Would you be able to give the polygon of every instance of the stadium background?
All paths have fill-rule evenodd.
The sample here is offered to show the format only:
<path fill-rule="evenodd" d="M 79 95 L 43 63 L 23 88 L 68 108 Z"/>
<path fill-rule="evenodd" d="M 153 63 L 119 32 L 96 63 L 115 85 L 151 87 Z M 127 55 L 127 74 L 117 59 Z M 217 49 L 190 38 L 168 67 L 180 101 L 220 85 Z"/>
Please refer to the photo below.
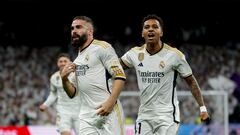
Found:
<path fill-rule="evenodd" d="M 216 0 L 190 1 L 170 1 L 166 2 L 156 1 L 135 2 L 124 1 L 120 2 L 110 1 L 77 1 L 73 0 L 60 2 L 56 1 L 49 2 L 45 1 L 17 0 L 9 0 L 5 1 L 1 1 L 0 8 L 0 101 L 0 126 L 45 125 L 54 125 L 55 121 L 55 114 L 54 107 L 49 109 L 49 113 L 40 113 L 37 106 L 48 96 L 49 89 L 48 78 L 56 69 L 55 57 L 60 52 L 66 52 L 71 53 L 73 58 L 76 55 L 70 45 L 70 33 L 69 28 L 72 18 L 77 15 L 86 15 L 90 17 L 94 20 L 96 27 L 96 38 L 106 40 L 112 44 L 120 56 L 130 48 L 142 44 L 141 33 L 141 21 L 144 16 L 153 13 L 159 15 L 164 21 L 164 36 L 163 41 L 172 45 L 183 51 L 192 67 L 202 89 L 207 90 L 214 89 L 227 91 L 229 94 L 229 122 L 236 125 L 240 123 L 240 64 L 240 50 L 239 25 L 238 10 L 240 3 L 235 1 Z M 126 115 L 134 120 L 137 115 L 137 108 L 138 104 L 134 98 L 123 104 L 131 104 L 125 110 Z M 128 79 L 124 91 L 137 90 L 136 81 L 134 71 L 127 71 Z M 196 116 L 186 117 L 181 120 L 185 122 L 196 124 Z M 180 80 L 177 86 L 179 90 L 184 90 L 188 89 L 185 83 Z M 191 103 L 187 102 L 182 104 L 185 108 L 181 111 L 184 115 L 184 109 L 191 110 Z M 236 128 L 237 129 L 230 134 L 239 133 L 240 129 Z M 210 110 L 214 110 L 215 106 L 209 106 Z M 218 78 L 223 78 L 224 83 Z M 195 108 L 191 111 L 197 111 Z"/>

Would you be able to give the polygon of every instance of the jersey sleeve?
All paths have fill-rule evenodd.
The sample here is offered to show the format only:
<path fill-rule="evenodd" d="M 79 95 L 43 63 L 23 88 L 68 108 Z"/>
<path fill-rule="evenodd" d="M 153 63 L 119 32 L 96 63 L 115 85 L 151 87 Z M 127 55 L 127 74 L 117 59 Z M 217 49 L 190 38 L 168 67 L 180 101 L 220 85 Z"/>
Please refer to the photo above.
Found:
<path fill-rule="evenodd" d="M 50 91 L 49 95 L 46 100 L 43 104 L 47 106 L 48 108 L 50 106 L 56 101 L 57 97 L 57 89 L 54 85 L 53 83 L 53 79 L 51 76 L 50 83 Z"/>
<path fill-rule="evenodd" d="M 129 68 L 132 68 L 133 66 L 133 62 L 131 58 L 131 50 L 128 51 L 122 56 L 120 60 L 121 60 L 124 65 Z"/>
<path fill-rule="evenodd" d="M 120 63 L 117 55 L 114 49 L 110 44 L 107 48 L 100 48 L 99 51 L 99 55 L 100 59 L 104 66 L 107 70 L 110 75 L 115 79 L 121 79 L 125 80 L 126 78 L 125 74 L 122 67 Z"/>
<path fill-rule="evenodd" d="M 176 55 L 176 59 L 174 67 L 175 70 L 177 70 L 181 77 L 187 77 L 191 75 L 192 75 L 192 70 L 189 64 L 186 59 L 184 54 L 182 52 L 181 55 Z"/>

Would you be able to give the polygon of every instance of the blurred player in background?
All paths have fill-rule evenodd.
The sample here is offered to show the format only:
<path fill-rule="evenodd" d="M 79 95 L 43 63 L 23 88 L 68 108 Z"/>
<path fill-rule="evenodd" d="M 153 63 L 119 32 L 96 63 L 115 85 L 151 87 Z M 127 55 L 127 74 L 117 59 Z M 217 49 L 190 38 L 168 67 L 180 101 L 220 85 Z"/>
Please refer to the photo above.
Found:
<path fill-rule="evenodd" d="M 163 22 L 161 18 L 155 15 L 149 15 L 143 19 L 142 26 L 142 36 L 145 40 L 145 44 L 140 47 L 135 47 L 128 51 L 121 57 L 120 61 L 124 69 L 131 68 L 135 68 L 137 76 L 138 84 L 140 91 L 140 106 L 138 116 L 136 123 L 136 129 L 135 131 L 136 135 L 177 135 L 180 119 L 180 115 L 178 102 L 176 90 L 176 83 L 177 75 L 179 75 L 186 80 L 187 84 L 190 86 L 192 94 L 196 100 L 199 105 L 200 109 L 200 116 L 203 121 L 209 118 L 209 116 L 202 97 L 200 89 L 196 80 L 188 63 L 185 58 L 184 54 L 178 50 L 166 44 L 161 41 L 161 37 L 163 36 Z"/>
<path fill-rule="evenodd" d="M 78 121 L 79 103 L 79 97 L 77 96 L 71 99 L 68 96 L 64 90 L 63 87 L 61 78 L 60 73 L 66 64 L 71 62 L 69 55 L 64 53 L 61 53 L 57 58 L 57 65 L 59 69 L 60 70 L 56 72 L 51 76 L 50 81 L 50 93 L 47 99 L 44 103 L 39 106 L 40 111 L 44 111 L 49 107 L 56 101 L 57 103 L 57 118 L 56 123 L 58 131 L 63 135 L 71 135 L 72 128 L 73 130 L 74 128 L 76 132 L 78 131 L 78 127 L 79 125 Z"/>
<path fill-rule="evenodd" d="M 88 17 L 84 16 L 78 16 L 73 19 L 71 27 L 72 45 L 79 48 L 79 52 L 77 57 L 74 62 L 66 65 L 61 73 L 64 89 L 68 93 L 69 97 L 74 97 L 76 93 L 79 93 L 81 106 L 79 115 L 80 119 L 80 129 L 79 131 L 80 135 L 125 135 L 123 112 L 120 101 L 119 102 L 118 97 L 124 85 L 126 79 L 125 74 L 119 61 L 118 57 L 113 48 L 109 43 L 100 40 L 94 39 L 93 35 L 94 31 L 94 27 L 92 19 Z"/>

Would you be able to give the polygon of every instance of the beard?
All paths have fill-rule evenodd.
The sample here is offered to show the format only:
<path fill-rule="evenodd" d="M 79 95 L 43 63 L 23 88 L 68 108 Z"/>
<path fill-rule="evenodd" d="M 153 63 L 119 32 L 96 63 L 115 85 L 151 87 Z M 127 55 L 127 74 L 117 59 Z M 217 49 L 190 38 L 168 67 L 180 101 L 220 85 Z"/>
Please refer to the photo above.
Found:
<path fill-rule="evenodd" d="M 72 45 L 74 48 L 78 48 L 82 46 L 83 46 L 83 45 L 87 40 L 88 37 L 86 33 L 85 32 L 82 36 L 78 35 L 75 35 L 75 37 L 79 38 L 77 40 L 73 40 L 73 36 L 72 39 Z"/>

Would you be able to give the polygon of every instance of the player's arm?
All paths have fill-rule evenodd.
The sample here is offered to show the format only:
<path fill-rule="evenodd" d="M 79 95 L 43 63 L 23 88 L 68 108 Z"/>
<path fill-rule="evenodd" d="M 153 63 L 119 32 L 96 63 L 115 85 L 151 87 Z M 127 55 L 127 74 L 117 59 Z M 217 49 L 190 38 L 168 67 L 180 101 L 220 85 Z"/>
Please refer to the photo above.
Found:
<path fill-rule="evenodd" d="M 127 51 L 120 59 L 119 57 L 119 61 L 121 65 L 124 70 L 129 69 L 133 67 L 132 62 L 133 64 L 131 56 L 132 51 L 131 53 L 132 50 Z"/>
<path fill-rule="evenodd" d="M 53 91 L 50 91 L 50 93 L 47 99 L 44 103 L 39 106 L 39 109 L 42 111 L 44 111 L 56 101 L 57 97 L 57 93 Z"/>
<path fill-rule="evenodd" d="M 105 116 L 109 115 L 113 109 L 114 106 L 117 101 L 118 98 L 124 85 L 125 81 L 120 79 L 116 79 L 113 84 L 112 92 L 108 99 L 106 101 L 96 108 L 97 110 L 98 108 L 97 113 L 98 115 Z"/>
<path fill-rule="evenodd" d="M 76 67 L 74 63 L 70 63 L 66 65 L 65 66 L 61 72 L 60 73 L 62 80 L 63 87 L 65 91 L 70 98 L 73 98 L 74 97 L 76 93 L 76 89 L 73 84 L 69 81 L 68 77 L 70 73 L 75 71 L 75 67 Z"/>
<path fill-rule="evenodd" d="M 115 78 L 115 80 L 113 84 L 112 92 L 109 98 L 108 97 L 108 101 L 114 104 L 115 104 L 121 92 L 121 90 L 122 90 L 125 83 L 125 79 L 119 78 Z"/>
<path fill-rule="evenodd" d="M 119 61 L 124 70 L 129 69 L 129 67 L 125 64 L 121 58 L 119 58 Z"/>
<path fill-rule="evenodd" d="M 56 101 L 57 97 L 57 89 L 54 85 L 52 81 L 53 79 L 53 77 L 51 77 L 50 82 L 50 93 L 45 102 L 39 106 L 39 109 L 42 111 L 44 111 Z"/>
<path fill-rule="evenodd" d="M 114 105 L 115 105 L 123 87 L 126 79 L 126 77 L 122 67 L 117 56 L 117 55 L 114 50 L 110 45 L 109 47 L 100 49 L 99 52 L 99 57 L 102 62 L 103 62 L 104 66 L 107 70 L 114 80 L 113 84 L 112 91 L 108 99 L 103 103 L 96 108 L 97 109 L 97 114 L 103 116 L 107 116 L 113 109 Z"/>
<path fill-rule="evenodd" d="M 208 120 L 209 118 L 209 116 L 207 110 L 205 106 L 201 92 L 201 90 L 196 79 L 195 78 L 193 74 L 190 66 L 186 60 L 185 55 L 180 51 L 176 49 L 172 49 L 176 52 L 175 58 L 176 58 L 174 69 L 177 70 L 181 77 L 182 76 L 185 80 L 187 84 L 188 84 L 191 89 L 191 92 L 198 104 L 200 108 L 200 116 L 202 120 Z"/>
<path fill-rule="evenodd" d="M 191 92 L 197 102 L 200 107 L 200 116 L 202 120 L 207 120 L 209 117 L 207 110 L 204 103 L 200 88 L 197 81 L 196 80 L 194 76 L 195 75 L 191 75 L 189 76 L 184 78 L 187 83 L 191 89 Z"/>

